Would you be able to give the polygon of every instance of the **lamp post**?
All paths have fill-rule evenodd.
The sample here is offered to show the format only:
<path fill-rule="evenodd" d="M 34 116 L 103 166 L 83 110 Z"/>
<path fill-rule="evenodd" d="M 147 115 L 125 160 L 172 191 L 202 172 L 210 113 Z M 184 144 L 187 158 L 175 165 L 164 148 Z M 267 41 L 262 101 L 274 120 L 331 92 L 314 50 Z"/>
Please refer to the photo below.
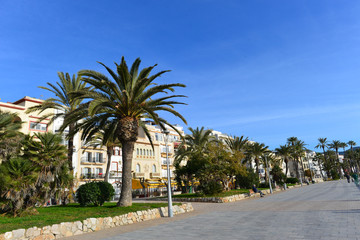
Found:
<path fill-rule="evenodd" d="M 268 179 L 270 190 L 271 195 L 273 192 L 270 178 L 270 174 L 269 167 L 267 159 L 267 155 L 265 153 L 265 160 L 267 168 L 266 166 L 266 168 L 268 175 Z"/>
<path fill-rule="evenodd" d="M 173 217 L 172 202 L 171 182 L 170 171 L 169 165 L 168 150 L 168 140 L 169 130 L 165 129 L 163 131 L 165 140 L 166 156 L 167 169 L 168 187 L 168 217 Z"/>

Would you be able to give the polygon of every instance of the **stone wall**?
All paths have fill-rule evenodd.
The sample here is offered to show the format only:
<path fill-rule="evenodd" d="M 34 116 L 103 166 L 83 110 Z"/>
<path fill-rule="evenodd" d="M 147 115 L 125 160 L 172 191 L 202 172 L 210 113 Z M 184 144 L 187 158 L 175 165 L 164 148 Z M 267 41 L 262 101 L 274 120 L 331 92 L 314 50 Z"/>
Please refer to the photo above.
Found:
<path fill-rule="evenodd" d="M 253 194 L 243 193 L 245 194 L 239 194 L 226 197 L 206 197 L 186 198 L 177 198 L 175 194 L 175 196 L 173 196 L 173 201 L 186 202 L 203 202 L 222 203 L 233 202 L 249 198 L 257 197 L 261 197 L 259 193 Z M 270 194 L 270 189 L 266 189 L 268 190 L 263 190 L 261 191 L 265 194 Z M 167 201 L 167 198 L 161 198 L 163 199 L 158 198 L 153 200 L 163 201 Z M 275 192 L 281 191 L 285 190 L 278 188 L 276 188 L 272 190 Z M 301 187 L 301 185 L 297 185 L 293 186 L 289 186 L 288 189 L 299 187 Z"/>
<path fill-rule="evenodd" d="M 164 207 L 160 208 L 152 209 L 128 213 L 120 216 L 100 218 L 89 218 L 82 221 L 70 222 L 64 222 L 59 224 L 55 224 L 51 226 L 46 226 L 41 228 L 35 227 L 27 229 L 17 229 L 0 235 L 0 240 L 48 240 L 77 235 L 85 233 L 97 231 L 118 226 L 126 225 L 158 218 L 168 216 L 168 207 Z M 177 205 L 173 206 L 173 211 L 174 215 L 193 211 L 192 203 L 186 203 L 179 206 Z"/>

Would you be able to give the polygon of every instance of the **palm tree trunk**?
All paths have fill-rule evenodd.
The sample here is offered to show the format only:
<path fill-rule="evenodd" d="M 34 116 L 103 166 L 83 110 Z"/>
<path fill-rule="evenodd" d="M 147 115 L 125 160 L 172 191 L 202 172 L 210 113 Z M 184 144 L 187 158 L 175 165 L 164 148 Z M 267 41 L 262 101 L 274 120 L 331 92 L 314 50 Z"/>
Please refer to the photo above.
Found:
<path fill-rule="evenodd" d="M 68 140 L 68 159 L 69 169 L 71 173 L 73 170 L 73 152 L 74 142 L 73 144 L 74 138 L 72 137 L 71 136 Z M 69 125 L 69 132 L 72 133 L 74 131 L 75 125 L 74 123 L 73 123 Z"/>
<path fill-rule="evenodd" d="M 258 175 L 258 176 L 260 180 L 259 166 L 259 161 L 256 157 L 255 159 L 256 167 L 256 171 Z"/>
<path fill-rule="evenodd" d="M 106 169 L 104 181 L 107 182 L 109 182 L 109 175 L 111 163 L 111 159 L 113 148 L 114 147 L 107 147 L 107 160 L 108 158 Z"/>
<path fill-rule="evenodd" d="M 124 141 L 120 143 L 122 143 L 123 159 L 122 178 L 121 195 L 119 201 L 118 200 L 117 206 L 131 206 L 132 204 L 132 171 L 131 173 L 132 167 L 132 163 L 133 153 L 135 142 L 130 142 Z"/>
<path fill-rule="evenodd" d="M 288 171 L 288 160 L 289 159 L 285 158 L 286 170 L 285 176 L 287 177 Z"/>

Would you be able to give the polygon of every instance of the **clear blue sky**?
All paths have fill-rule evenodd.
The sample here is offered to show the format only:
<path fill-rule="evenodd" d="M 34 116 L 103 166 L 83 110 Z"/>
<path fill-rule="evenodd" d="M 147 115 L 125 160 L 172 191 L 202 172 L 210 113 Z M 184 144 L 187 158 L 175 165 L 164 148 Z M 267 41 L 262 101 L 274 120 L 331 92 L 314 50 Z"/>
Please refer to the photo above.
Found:
<path fill-rule="evenodd" d="M 130 64 L 136 57 L 142 57 L 143 67 L 158 63 L 157 71 L 171 69 L 160 81 L 185 83 L 187 88 L 180 91 L 189 97 L 186 101 L 188 105 L 177 108 L 186 118 L 190 127 L 203 126 L 234 135 L 244 135 L 255 141 L 263 142 L 273 148 L 285 143 L 287 137 L 296 136 L 306 142 L 312 149 L 320 136 L 343 141 L 353 140 L 359 143 L 360 118 L 360 1 L 303 0 L 299 1 L 257 1 L 212 1 L 208 0 L 176 1 L 161 0 L 117 1 L 64 0 L 60 1 L 24 1 L 2 0 L 0 6 L 0 62 L 1 82 L 0 95 L 1 101 L 14 101 L 26 95 L 44 99 L 51 95 L 38 87 L 50 82 L 57 82 L 57 71 L 74 73 L 82 69 L 104 70 L 95 62 L 100 61 L 110 66 L 124 55 Z M 171 118 L 172 122 L 179 123 Z"/>

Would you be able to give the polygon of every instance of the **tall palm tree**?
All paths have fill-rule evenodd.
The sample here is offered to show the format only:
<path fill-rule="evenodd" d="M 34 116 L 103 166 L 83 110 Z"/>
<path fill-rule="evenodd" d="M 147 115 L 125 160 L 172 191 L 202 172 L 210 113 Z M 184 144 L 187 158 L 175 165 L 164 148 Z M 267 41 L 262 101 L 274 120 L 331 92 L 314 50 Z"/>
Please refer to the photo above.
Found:
<path fill-rule="evenodd" d="M 350 146 L 351 151 L 353 151 L 353 147 L 357 145 L 356 142 L 355 142 L 351 140 L 350 141 L 349 140 L 347 144 Z"/>
<path fill-rule="evenodd" d="M 263 155 L 269 152 L 268 147 L 263 143 L 253 142 L 255 143 L 249 144 L 249 145 L 247 149 L 247 153 L 251 158 L 255 160 L 257 174 L 259 174 L 259 170 L 260 160 Z"/>
<path fill-rule="evenodd" d="M 341 149 L 341 142 L 338 140 L 333 140 L 329 145 L 328 143 L 328 147 L 335 150 L 336 156 L 337 165 L 339 166 L 338 168 L 338 172 L 341 177 L 341 168 L 339 159 L 339 155 L 338 151 L 340 147 Z"/>
<path fill-rule="evenodd" d="M 150 134 L 145 125 L 141 120 L 143 118 L 150 118 L 164 129 L 166 124 L 175 130 L 174 131 L 178 132 L 178 130 L 164 119 L 158 116 L 158 112 L 168 112 L 179 118 L 186 123 L 186 121 L 183 116 L 174 110 L 174 105 L 185 104 L 172 99 L 179 97 L 186 97 L 182 95 L 166 95 L 166 93 L 173 92 L 175 87 L 185 87 L 185 85 L 177 83 L 171 84 L 157 84 L 153 81 L 168 71 L 162 71 L 150 76 L 151 72 L 156 65 L 142 69 L 139 73 L 139 68 L 141 61 L 138 57 L 129 69 L 123 56 L 122 57 L 120 64 L 116 64 L 116 71 L 114 71 L 102 63 L 100 63 L 107 71 L 112 78 L 112 80 L 102 73 L 90 70 L 83 70 L 79 72 L 82 80 L 95 88 L 91 90 L 79 90 L 72 95 L 78 99 L 90 99 L 88 106 L 88 112 L 91 117 L 96 116 L 103 119 L 112 119 L 118 122 L 116 133 L 117 138 L 122 145 L 123 161 L 121 196 L 117 206 L 132 206 L 132 176 L 131 172 L 133 156 L 134 146 L 137 139 L 139 127 L 142 127 L 147 137 L 151 140 Z M 65 122 L 71 122 L 72 118 L 68 118 Z"/>
<path fill-rule="evenodd" d="M 280 145 L 280 147 L 275 149 L 276 154 L 284 159 L 284 161 L 286 165 L 286 171 L 285 176 L 287 176 L 288 172 L 288 166 L 289 160 L 291 156 L 292 150 L 291 151 L 291 146 L 287 145 Z"/>
<path fill-rule="evenodd" d="M 324 164 L 327 160 L 326 156 L 326 152 L 325 148 L 329 147 L 328 146 L 328 143 L 327 138 L 318 138 L 318 144 L 314 147 L 318 149 L 320 149 L 320 147 L 323 151 L 324 161 L 323 160 Z M 319 167 L 320 165 L 320 160 L 319 162 Z M 321 173 L 322 175 L 322 172 Z"/>
<path fill-rule="evenodd" d="M 287 143 L 292 146 L 294 146 L 296 142 L 300 141 L 297 139 L 299 138 L 292 136 L 294 137 L 291 137 L 287 138 Z"/>
<path fill-rule="evenodd" d="M 44 101 L 42 104 L 31 107 L 27 110 L 28 113 L 37 111 L 41 113 L 49 109 L 53 109 L 58 111 L 43 115 L 40 121 L 46 118 L 50 118 L 49 124 L 58 119 L 66 118 L 68 115 L 79 107 L 83 99 L 75 99 L 70 93 L 77 91 L 87 90 L 86 83 L 81 80 L 80 76 L 73 75 L 71 79 L 69 73 L 58 72 L 59 82 L 56 82 L 56 85 L 51 83 L 47 83 L 49 87 L 38 87 L 51 92 L 56 95 L 55 96 Z M 74 147 L 73 137 L 68 137 L 68 164 L 71 171 L 73 168 L 72 163 L 73 165 L 72 157 L 73 159 L 73 145 Z M 69 132 L 73 132 L 76 126 L 76 122 L 70 122 L 62 126 L 60 130 L 64 131 L 67 126 L 69 128 Z"/>
<path fill-rule="evenodd" d="M 353 154 L 353 147 L 356 146 L 356 142 L 351 140 L 346 143 L 350 146 L 351 154 L 352 156 Z M 355 167 L 356 172 L 358 168 L 356 161 L 353 161 L 352 157 L 351 159 L 350 157 L 350 163 L 351 161 L 352 165 L 356 166 Z"/>
<path fill-rule="evenodd" d="M 302 180 L 302 176 L 300 174 L 298 170 L 298 163 L 300 163 L 302 171 L 304 174 L 303 157 L 305 157 L 305 153 L 307 150 L 305 147 L 306 144 L 301 140 L 297 140 L 292 147 L 293 154 L 294 160 L 295 158 L 296 163 L 298 178 L 300 178 L 300 180 Z"/>

